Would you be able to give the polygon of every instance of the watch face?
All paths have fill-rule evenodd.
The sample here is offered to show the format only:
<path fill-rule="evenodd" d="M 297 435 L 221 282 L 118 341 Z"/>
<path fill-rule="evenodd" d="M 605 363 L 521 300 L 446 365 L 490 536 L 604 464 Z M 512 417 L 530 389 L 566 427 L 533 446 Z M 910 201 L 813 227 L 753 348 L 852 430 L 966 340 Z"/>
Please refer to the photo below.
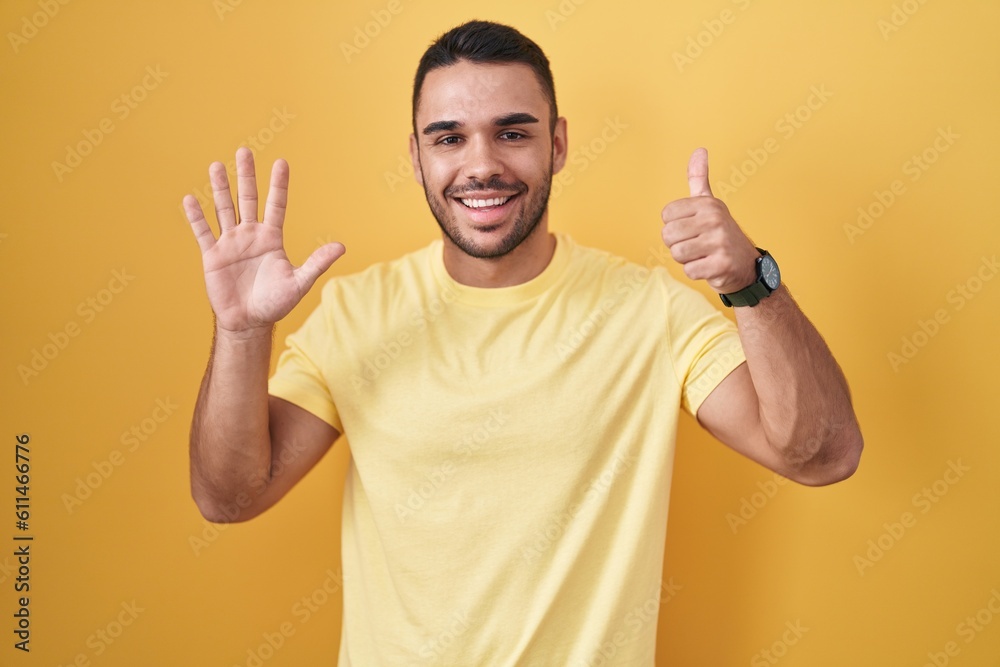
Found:
<path fill-rule="evenodd" d="M 780 272 L 776 263 L 770 255 L 766 255 L 760 259 L 760 267 L 761 277 L 766 286 L 772 291 L 778 288 L 780 284 Z"/>

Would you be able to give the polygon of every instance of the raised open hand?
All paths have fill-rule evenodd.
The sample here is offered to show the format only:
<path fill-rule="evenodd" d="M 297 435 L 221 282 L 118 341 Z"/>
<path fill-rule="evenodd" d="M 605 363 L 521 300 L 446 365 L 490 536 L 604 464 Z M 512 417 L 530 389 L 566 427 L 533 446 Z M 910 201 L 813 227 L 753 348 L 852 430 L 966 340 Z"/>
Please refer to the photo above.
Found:
<path fill-rule="evenodd" d="M 290 262 L 283 248 L 283 226 L 287 202 L 289 172 L 288 163 L 279 158 L 273 165 L 268 195 L 262 221 L 258 222 L 258 201 L 253 154 L 247 147 L 241 147 L 236 152 L 238 220 L 234 208 L 225 166 L 218 161 L 209 166 L 209 171 L 220 235 L 215 237 L 196 198 L 188 194 L 183 201 L 184 209 L 202 253 L 207 292 L 219 328 L 234 333 L 250 333 L 263 328 L 267 329 L 290 312 L 317 280 L 346 251 L 341 243 L 329 243 L 315 250 L 302 266 L 296 268 Z"/>

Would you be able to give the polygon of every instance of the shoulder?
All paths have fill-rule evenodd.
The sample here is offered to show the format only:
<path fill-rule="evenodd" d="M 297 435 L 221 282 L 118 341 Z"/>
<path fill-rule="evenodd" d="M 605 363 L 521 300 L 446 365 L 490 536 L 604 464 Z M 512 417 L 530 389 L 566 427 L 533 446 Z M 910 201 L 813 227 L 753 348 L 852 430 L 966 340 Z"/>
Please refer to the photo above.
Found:
<path fill-rule="evenodd" d="M 581 244 L 565 233 L 557 233 L 558 241 L 566 245 L 568 252 L 568 263 L 573 273 L 599 277 L 610 277 L 642 273 L 643 267 L 638 263 L 606 250 Z"/>
<path fill-rule="evenodd" d="M 678 278 L 671 274 L 666 263 L 673 261 L 667 249 L 652 245 L 643 249 L 631 259 L 600 249 L 579 245 L 571 241 L 574 260 L 570 264 L 576 268 L 567 287 L 570 292 L 599 295 L 607 304 L 636 322 L 662 322 L 672 336 L 683 336 L 694 330 L 713 328 L 724 330 L 735 329 L 722 310 L 720 303 L 682 277 Z"/>
<path fill-rule="evenodd" d="M 616 284 L 619 291 L 651 293 L 664 297 L 670 295 L 678 290 L 692 289 L 671 275 L 662 261 L 671 259 L 669 254 L 659 253 L 655 247 L 647 249 L 643 258 L 639 260 L 630 259 L 603 249 L 579 244 L 566 234 L 559 234 L 560 242 L 565 241 L 570 250 L 570 267 L 575 278 L 597 280 Z"/>

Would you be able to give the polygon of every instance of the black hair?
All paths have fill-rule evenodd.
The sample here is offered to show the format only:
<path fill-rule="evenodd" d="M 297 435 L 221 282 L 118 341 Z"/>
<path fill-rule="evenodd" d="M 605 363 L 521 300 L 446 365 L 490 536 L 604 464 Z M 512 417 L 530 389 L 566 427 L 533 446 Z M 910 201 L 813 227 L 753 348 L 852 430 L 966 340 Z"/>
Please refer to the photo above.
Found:
<path fill-rule="evenodd" d="M 420 101 L 423 82 L 428 72 L 438 68 L 450 66 L 464 60 L 474 63 L 523 63 L 532 68 L 550 105 L 550 133 L 554 133 L 558 112 L 553 78 L 548 59 L 537 44 L 512 27 L 488 21 L 471 21 L 448 31 L 431 44 L 421 58 L 414 81 L 412 104 L 412 121 L 416 135 L 416 111 Z"/>

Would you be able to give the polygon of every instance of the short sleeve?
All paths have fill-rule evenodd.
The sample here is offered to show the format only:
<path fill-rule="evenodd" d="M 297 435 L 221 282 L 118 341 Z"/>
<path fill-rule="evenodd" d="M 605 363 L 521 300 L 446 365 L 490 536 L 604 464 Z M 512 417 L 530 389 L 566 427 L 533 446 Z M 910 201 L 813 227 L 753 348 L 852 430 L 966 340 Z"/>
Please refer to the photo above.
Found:
<path fill-rule="evenodd" d="M 691 415 L 695 417 L 701 404 L 720 382 L 746 360 L 736 325 L 726 317 L 699 292 L 675 279 L 664 271 L 663 286 L 666 292 L 668 315 L 667 335 L 675 373 L 682 390 L 682 407 Z"/>
<path fill-rule="evenodd" d="M 275 372 L 268 381 L 268 393 L 288 401 L 310 412 L 343 433 L 344 429 L 323 370 L 331 344 L 332 332 L 329 326 L 329 313 L 332 283 L 328 283 L 324 288 L 322 302 L 309 316 L 300 328 L 286 338 L 286 346 L 279 358 Z"/>

